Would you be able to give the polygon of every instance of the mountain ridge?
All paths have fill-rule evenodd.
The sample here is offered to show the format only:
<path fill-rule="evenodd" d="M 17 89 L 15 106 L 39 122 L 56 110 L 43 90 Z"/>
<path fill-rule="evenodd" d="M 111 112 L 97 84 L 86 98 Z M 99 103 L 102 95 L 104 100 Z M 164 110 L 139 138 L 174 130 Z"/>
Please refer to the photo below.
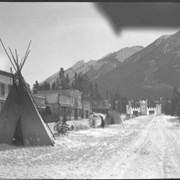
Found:
<path fill-rule="evenodd" d="M 121 91 L 125 93 L 128 97 L 137 98 L 151 98 L 165 96 L 170 96 L 173 86 L 180 86 L 180 79 L 178 78 L 180 70 L 180 31 L 172 35 L 168 35 L 162 36 L 154 41 L 150 44 L 128 58 L 124 61 L 122 65 L 117 67 L 111 72 L 107 73 L 105 76 L 98 79 L 98 83 L 100 84 L 101 90 L 104 89 L 111 92 L 116 91 L 121 88 Z M 174 68 L 178 68 L 175 73 Z M 113 81 L 113 84 L 111 83 L 106 84 Z"/>
<path fill-rule="evenodd" d="M 174 86 L 179 86 L 180 84 L 180 30 L 175 33 L 170 35 L 163 35 L 156 39 L 145 47 L 139 46 L 126 47 L 114 52 L 111 52 L 106 55 L 98 60 L 91 60 L 87 62 L 83 60 L 77 62 L 70 68 L 65 71 L 65 75 L 67 72 L 72 80 L 74 73 L 87 72 L 89 79 L 93 82 L 97 82 L 102 95 L 106 95 L 106 92 L 113 93 L 119 92 L 129 98 L 153 98 L 166 97 L 171 95 L 172 90 Z"/>
<path fill-rule="evenodd" d="M 142 49 L 144 47 L 140 46 L 134 46 L 130 47 L 126 47 L 114 52 L 109 53 L 103 57 L 97 60 L 90 60 L 86 62 L 83 60 L 78 61 L 71 67 L 66 70 L 65 71 L 65 75 L 68 74 L 71 82 L 73 78 L 75 72 L 79 73 L 82 72 L 84 73 L 87 72 L 90 79 L 93 80 L 97 79 L 100 75 L 100 74 L 102 75 L 116 67 L 118 64 L 123 62 L 126 58 L 127 57 L 131 56 L 134 53 Z M 51 86 L 58 76 L 59 71 L 44 80 L 50 83 Z M 101 68 L 106 72 L 102 72 Z"/>

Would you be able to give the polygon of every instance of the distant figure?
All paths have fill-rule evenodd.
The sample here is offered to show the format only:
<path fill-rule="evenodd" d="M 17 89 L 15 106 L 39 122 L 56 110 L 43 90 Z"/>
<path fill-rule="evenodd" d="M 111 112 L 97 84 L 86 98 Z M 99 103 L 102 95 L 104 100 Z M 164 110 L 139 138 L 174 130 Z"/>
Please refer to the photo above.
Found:
<path fill-rule="evenodd" d="M 74 130 L 74 126 L 72 124 L 71 126 L 71 130 Z"/>
<path fill-rule="evenodd" d="M 101 121 L 101 126 L 103 129 L 105 125 L 103 117 L 100 115 Z"/>
<path fill-rule="evenodd" d="M 110 117 L 110 116 L 108 112 L 106 114 L 107 119 L 108 118 Z"/>
<path fill-rule="evenodd" d="M 69 126 L 66 122 L 67 120 L 66 115 L 64 115 L 63 120 L 61 126 L 62 127 L 64 127 L 70 129 Z"/>
<path fill-rule="evenodd" d="M 62 123 L 62 125 L 67 125 L 66 120 L 67 122 L 67 119 L 65 115 L 64 115 Z"/>
<path fill-rule="evenodd" d="M 92 122 L 92 127 L 95 127 L 95 119 L 93 117 Z"/>

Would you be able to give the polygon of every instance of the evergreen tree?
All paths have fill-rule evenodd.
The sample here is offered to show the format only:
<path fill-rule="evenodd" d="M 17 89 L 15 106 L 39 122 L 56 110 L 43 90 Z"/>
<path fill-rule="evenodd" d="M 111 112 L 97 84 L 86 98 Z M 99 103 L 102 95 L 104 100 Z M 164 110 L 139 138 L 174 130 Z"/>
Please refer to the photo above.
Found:
<path fill-rule="evenodd" d="M 126 97 L 122 96 L 121 96 L 120 92 L 115 92 L 117 93 L 111 93 L 109 100 L 110 105 L 111 103 L 111 107 L 113 110 L 117 110 L 121 113 L 126 113 L 126 106 L 128 103 L 128 99 Z"/>
<path fill-rule="evenodd" d="M 83 76 L 82 74 L 82 83 L 81 81 L 82 85 L 81 86 L 83 94 L 82 92 L 82 99 L 85 100 L 89 100 L 90 98 L 90 84 L 91 84 L 87 74 L 86 72 Z"/>
<path fill-rule="evenodd" d="M 56 90 L 61 89 L 70 89 L 71 87 L 69 77 L 67 73 L 65 78 L 65 72 L 63 68 L 64 67 L 61 67 L 59 72 L 58 77 L 57 77 L 55 82 L 53 82 L 52 87 L 52 89 Z"/>
<path fill-rule="evenodd" d="M 115 98 L 113 93 L 111 93 L 110 100 L 111 107 L 114 111 L 116 107 L 115 104 Z"/>
<path fill-rule="evenodd" d="M 55 84 L 55 88 L 56 90 L 61 89 L 60 87 L 60 83 L 59 78 L 56 78 Z"/>
<path fill-rule="evenodd" d="M 96 100 L 99 92 L 98 91 L 98 84 L 96 82 L 94 87 L 95 89 L 94 93 L 95 91 L 95 98 Z"/>
<path fill-rule="evenodd" d="M 126 113 L 126 106 L 128 103 L 128 101 L 126 97 L 122 97 L 121 100 L 121 113 Z"/>
<path fill-rule="evenodd" d="M 50 90 L 50 84 L 46 81 L 44 81 L 42 85 L 43 86 L 43 90 Z"/>
<path fill-rule="evenodd" d="M 180 116 L 180 92 L 177 98 L 177 103 L 175 113 L 175 115 Z"/>
<path fill-rule="evenodd" d="M 39 84 L 37 80 L 36 80 L 34 85 L 33 83 L 33 93 L 37 93 L 37 92 L 39 89 Z"/>
<path fill-rule="evenodd" d="M 56 90 L 57 89 L 56 82 L 53 82 L 52 85 L 52 90 Z"/>
<path fill-rule="evenodd" d="M 68 73 L 66 75 L 66 88 L 69 89 L 71 88 L 70 83 L 70 81 Z"/>
<path fill-rule="evenodd" d="M 92 83 L 91 82 L 89 86 L 90 93 L 90 97 L 93 101 L 94 97 L 94 87 Z"/>
<path fill-rule="evenodd" d="M 64 71 L 63 67 L 61 67 L 59 73 L 59 79 L 62 80 L 65 78 L 64 75 L 65 71 Z"/>
<path fill-rule="evenodd" d="M 63 68 L 61 66 L 59 73 L 59 85 L 60 85 L 59 89 L 66 89 L 66 85 L 65 80 L 66 82 L 65 77 L 65 73 L 64 75 L 65 72 Z"/>
<path fill-rule="evenodd" d="M 165 115 L 171 115 L 171 102 L 170 104 L 168 99 L 166 99 L 164 105 L 164 111 Z"/>
<path fill-rule="evenodd" d="M 175 115 L 178 103 L 179 103 L 179 101 L 180 97 L 179 99 L 180 94 L 177 86 L 175 86 L 173 90 L 171 101 L 171 115 Z"/>
<path fill-rule="evenodd" d="M 82 88 L 83 84 L 83 76 L 81 71 L 78 75 L 77 83 L 77 87 L 79 91 L 83 92 L 83 86 Z"/>
<path fill-rule="evenodd" d="M 98 86 L 97 81 L 94 86 L 94 101 L 95 101 L 97 105 L 102 104 L 103 100 L 103 97 L 100 95 Z"/>
<path fill-rule="evenodd" d="M 72 85 L 71 85 L 73 89 L 75 89 L 79 90 L 78 85 L 78 76 L 77 72 L 75 72 L 73 82 L 72 80 Z"/>

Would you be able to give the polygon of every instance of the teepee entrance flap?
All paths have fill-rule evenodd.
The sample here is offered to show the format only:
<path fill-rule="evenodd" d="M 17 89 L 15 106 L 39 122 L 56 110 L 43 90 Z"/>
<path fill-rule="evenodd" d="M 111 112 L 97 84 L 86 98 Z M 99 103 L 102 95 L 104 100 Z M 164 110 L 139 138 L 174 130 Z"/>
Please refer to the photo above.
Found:
<path fill-rule="evenodd" d="M 12 144 L 17 145 L 24 145 L 23 135 L 22 130 L 22 124 L 20 123 L 22 123 L 21 119 L 21 115 L 17 121 L 15 130 L 12 142 Z"/>

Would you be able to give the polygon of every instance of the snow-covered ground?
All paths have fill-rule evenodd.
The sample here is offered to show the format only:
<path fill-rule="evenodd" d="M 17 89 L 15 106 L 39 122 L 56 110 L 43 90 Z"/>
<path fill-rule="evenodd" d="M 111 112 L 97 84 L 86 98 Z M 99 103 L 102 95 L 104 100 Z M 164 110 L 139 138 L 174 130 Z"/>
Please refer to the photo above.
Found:
<path fill-rule="evenodd" d="M 56 137 L 56 144 L 52 147 L 20 147 L 1 144 L 0 147 L 0 178 L 13 178 L 17 179 L 34 178 L 42 179 L 49 178 L 59 178 L 57 179 L 66 178 L 85 178 L 83 179 L 92 178 L 109 178 L 107 179 L 116 178 L 180 178 L 180 129 L 179 131 L 180 122 L 177 118 L 161 115 L 163 116 L 143 116 L 128 120 L 122 124 L 106 126 L 105 128 L 93 128 L 77 131 L 72 131 L 67 135 Z"/>

